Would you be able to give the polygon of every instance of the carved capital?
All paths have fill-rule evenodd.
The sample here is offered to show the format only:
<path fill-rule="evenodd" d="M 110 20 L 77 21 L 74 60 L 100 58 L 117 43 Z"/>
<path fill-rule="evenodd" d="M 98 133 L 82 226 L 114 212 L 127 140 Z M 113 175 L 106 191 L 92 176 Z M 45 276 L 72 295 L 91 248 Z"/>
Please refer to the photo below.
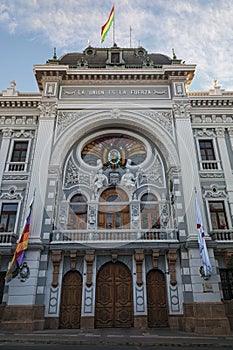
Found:
<path fill-rule="evenodd" d="M 93 267 L 93 263 L 95 258 L 95 251 L 93 250 L 87 250 L 85 255 L 85 259 L 87 266 L 87 273 L 86 284 L 89 288 L 92 284 Z"/>
<path fill-rule="evenodd" d="M 175 118 L 190 118 L 191 106 L 191 104 L 186 102 L 185 104 L 183 100 L 181 103 L 177 103 L 173 104 L 173 110 Z"/>
<path fill-rule="evenodd" d="M 152 256 L 153 268 L 156 269 L 158 268 L 158 261 L 160 253 L 159 249 L 152 249 Z"/>
<path fill-rule="evenodd" d="M 170 276 L 170 282 L 173 286 L 177 284 L 176 275 L 176 262 L 178 257 L 176 249 L 170 249 L 168 252 L 167 256 L 169 272 Z"/>
<path fill-rule="evenodd" d="M 3 138 L 11 138 L 12 133 L 12 129 L 8 128 L 2 130 Z"/>
<path fill-rule="evenodd" d="M 54 288 L 57 287 L 58 283 L 59 271 L 60 264 L 62 256 L 62 252 L 60 251 L 52 251 L 52 255 L 53 271 L 53 276 L 52 285 Z"/>
<path fill-rule="evenodd" d="M 142 249 L 137 249 L 136 251 L 135 249 L 134 257 L 136 264 L 137 281 L 137 285 L 140 286 L 143 284 L 142 275 L 142 265 L 144 258 L 144 250 Z"/>
<path fill-rule="evenodd" d="M 218 127 L 214 130 L 216 130 L 216 136 L 219 137 L 223 138 L 225 134 L 225 128 L 221 127 Z"/>
<path fill-rule="evenodd" d="M 76 250 L 72 250 L 71 252 L 70 250 L 70 260 L 71 270 L 75 270 L 76 266 L 76 262 L 77 252 Z"/>
<path fill-rule="evenodd" d="M 39 104 L 39 108 L 41 112 L 41 116 L 44 117 L 55 117 L 56 115 L 57 107 L 57 103 L 51 102 L 53 103 L 47 102 L 43 103 L 41 103 Z"/>

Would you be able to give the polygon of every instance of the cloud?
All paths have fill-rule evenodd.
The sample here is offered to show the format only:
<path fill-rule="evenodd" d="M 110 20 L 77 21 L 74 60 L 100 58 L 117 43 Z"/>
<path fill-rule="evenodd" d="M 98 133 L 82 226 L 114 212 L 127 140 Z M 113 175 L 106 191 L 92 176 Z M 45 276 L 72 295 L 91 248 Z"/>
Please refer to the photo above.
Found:
<path fill-rule="evenodd" d="M 212 79 L 218 79 L 223 88 L 233 90 L 233 83 L 229 76 L 233 70 L 233 62 L 232 58 L 233 50 L 232 46 L 233 30 L 233 11 L 232 0 L 175 0 L 153 0 L 149 2 L 144 0 L 118 0 L 115 7 L 115 38 L 118 45 L 123 47 L 130 46 L 130 31 L 128 27 L 132 26 L 132 40 L 133 46 L 143 45 L 149 52 L 159 52 L 171 56 L 174 47 L 177 56 L 188 63 L 197 64 L 197 75 L 200 87 L 204 89 L 210 89 Z M 92 46 L 100 46 L 100 33 L 101 27 L 107 19 L 111 9 L 110 1 L 92 0 L 65 0 L 30 0 L 2 0 L 0 7 L 0 26 L 17 36 L 26 35 L 57 48 L 58 53 L 64 54 L 69 51 L 82 51 L 90 40 Z M 110 47 L 114 41 L 110 32 L 104 44 Z"/>

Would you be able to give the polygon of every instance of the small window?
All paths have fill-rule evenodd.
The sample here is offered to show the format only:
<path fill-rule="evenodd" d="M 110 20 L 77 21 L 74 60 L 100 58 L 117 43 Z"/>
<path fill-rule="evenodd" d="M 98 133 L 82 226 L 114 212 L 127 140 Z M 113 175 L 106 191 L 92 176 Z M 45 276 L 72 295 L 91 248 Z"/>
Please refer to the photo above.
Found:
<path fill-rule="evenodd" d="M 119 64 L 120 62 L 120 53 L 118 52 L 114 52 L 116 53 L 111 53 L 111 63 L 115 64 Z"/>
<path fill-rule="evenodd" d="M 26 160 L 27 151 L 28 147 L 28 142 L 26 141 L 15 141 L 14 144 L 13 152 L 12 153 L 11 162 L 25 162 Z"/>
<path fill-rule="evenodd" d="M 212 140 L 201 140 L 199 141 L 200 149 L 201 159 L 204 161 L 212 160 L 216 160 L 214 150 L 213 144 Z"/>
<path fill-rule="evenodd" d="M 222 201 L 211 201 L 210 203 L 209 201 L 209 206 L 211 219 L 212 227 L 213 230 L 220 229 L 227 229 L 228 227 L 225 209 L 224 202 Z"/>
<path fill-rule="evenodd" d="M 15 231 L 15 227 L 17 212 L 18 204 L 16 203 L 3 203 L 2 205 L 0 217 L 0 232 L 13 232 Z"/>

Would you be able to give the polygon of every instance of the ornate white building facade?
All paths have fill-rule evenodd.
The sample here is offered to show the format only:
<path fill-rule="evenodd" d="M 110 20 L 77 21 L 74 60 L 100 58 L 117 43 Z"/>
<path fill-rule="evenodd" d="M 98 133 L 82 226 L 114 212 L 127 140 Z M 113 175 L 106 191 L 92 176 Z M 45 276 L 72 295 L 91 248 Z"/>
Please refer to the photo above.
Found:
<path fill-rule="evenodd" d="M 108 49 L 88 47 L 81 53 L 70 53 L 60 58 L 54 57 L 45 64 L 35 65 L 34 70 L 39 89 L 39 93 L 22 93 L 16 90 L 14 82 L 0 94 L 0 179 L 1 183 L 0 202 L 0 330 L 30 330 L 66 328 L 133 327 L 138 328 L 159 327 L 213 334 L 228 334 L 232 328 L 233 306 L 233 233 L 232 226 L 233 204 L 233 92 L 222 91 L 215 81 L 213 89 L 206 92 L 187 92 L 197 66 L 159 54 L 149 54 L 143 47 L 126 49 L 115 45 Z M 34 192 L 35 196 L 29 242 L 25 260 L 30 272 L 26 277 L 22 274 L 6 283 L 5 277 L 29 204 Z M 205 229 L 205 237 L 213 272 L 210 278 L 204 279 L 200 273 L 201 264 L 197 236 L 197 224 L 195 206 L 195 188 L 197 193 Z"/>

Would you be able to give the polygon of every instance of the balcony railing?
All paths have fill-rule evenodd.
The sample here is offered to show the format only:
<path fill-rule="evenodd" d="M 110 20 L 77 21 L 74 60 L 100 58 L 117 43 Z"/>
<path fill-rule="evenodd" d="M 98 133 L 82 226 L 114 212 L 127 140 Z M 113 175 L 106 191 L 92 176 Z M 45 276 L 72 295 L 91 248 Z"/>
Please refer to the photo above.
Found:
<path fill-rule="evenodd" d="M 231 229 L 227 229 L 225 230 L 215 230 L 210 233 L 210 237 L 211 236 L 213 240 L 220 241 L 229 241 L 227 242 L 232 241 L 233 243 L 233 230 Z"/>
<path fill-rule="evenodd" d="M 57 230 L 52 232 L 52 238 L 51 243 L 56 243 L 79 242 L 83 243 L 100 242 L 123 242 L 146 241 L 177 241 L 177 231 L 173 229 L 153 229 L 151 230 L 89 230 L 69 230 L 59 231 Z"/>
<path fill-rule="evenodd" d="M 200 164 L 201 170 L 219 170 L 221 169 L 220 165 L 220 161 L 210 161 L 204 160 L 206 161 L 201 161 Z"/>
<path fill-rule="evenodd" d="M 9 245 L 16 242 L 16 235 L 12 232 L 0 232 L 0 246 Z"/>
<path fill-rule="evenodd" d="M 11 162 L 6 164 L 6 171 L 9 172 L 23 172 L 27 170 L 27 163 L 25 162 Z"/>

